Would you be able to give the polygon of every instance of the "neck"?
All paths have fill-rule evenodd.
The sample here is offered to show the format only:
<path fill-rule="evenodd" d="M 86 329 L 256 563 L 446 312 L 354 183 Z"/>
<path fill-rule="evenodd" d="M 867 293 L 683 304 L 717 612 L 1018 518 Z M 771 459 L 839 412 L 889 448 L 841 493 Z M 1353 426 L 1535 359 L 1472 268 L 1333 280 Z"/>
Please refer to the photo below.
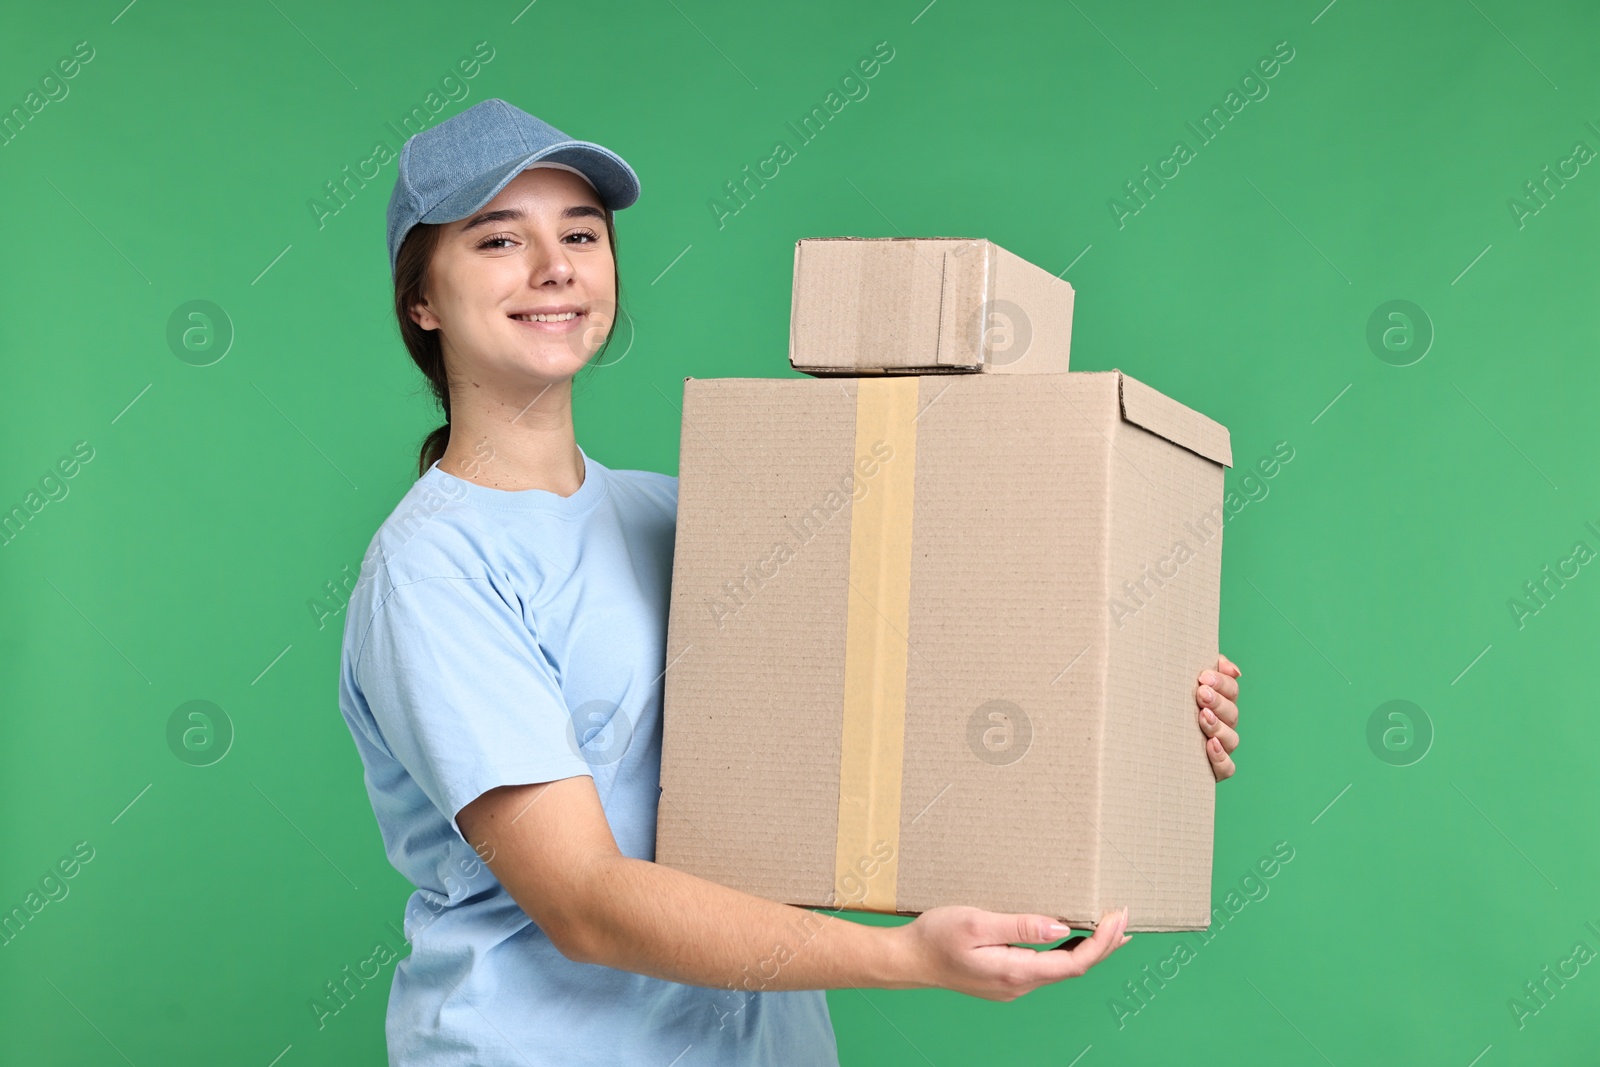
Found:
<path fill-rule="evenodd" d="M 584 463 L 577 446 L 571 410 L 571 379 L 567 379 L 498 392 L 469 381 L 451 389 L 451 439 L 438 465 L 448 473 L 486 487 L 509 491 L 540 489 L 565 497 L 576 492 L 585 479 Z"/>

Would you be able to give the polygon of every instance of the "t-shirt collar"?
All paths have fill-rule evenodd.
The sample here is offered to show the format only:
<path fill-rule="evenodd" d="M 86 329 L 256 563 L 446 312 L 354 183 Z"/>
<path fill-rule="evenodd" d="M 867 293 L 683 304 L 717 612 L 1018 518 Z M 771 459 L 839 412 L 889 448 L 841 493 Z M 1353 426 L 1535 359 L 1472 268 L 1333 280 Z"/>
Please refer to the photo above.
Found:
<path fill-rule="evenodd" d="M 570 516 L 587 512 L 606 492 L 607 469 L 584 451 L 580 444 L 579 451 L 584 462 L 585 474 L 583 482 L 574 493 L 565 497 L 545 489 L 503 490 L 483 486 L 445 471 L 436 460 L 423 476 L 452 497 L 469 501 L 475 505 L 500 510 L 552 512 Z"/>

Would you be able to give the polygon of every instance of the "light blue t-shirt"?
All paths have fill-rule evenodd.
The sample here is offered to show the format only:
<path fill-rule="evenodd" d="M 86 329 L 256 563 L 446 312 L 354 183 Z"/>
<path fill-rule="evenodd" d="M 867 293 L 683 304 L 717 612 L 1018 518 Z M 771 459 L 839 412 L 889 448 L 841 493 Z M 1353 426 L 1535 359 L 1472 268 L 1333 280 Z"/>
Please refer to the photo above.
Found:
<path fill-rule="evenodd" d="M 366 785 L 390 862 L 417 888 L 407 905 L 403 928 L 412 950 L 395 968 L 386 1022 L 391 1067 L 528 1067 L 532 1065 L 837 1065 L 835 1040 L 823 990 L 749 992 L 693 986 L 566 959 L 513 899 L 460 833 L 454 818 L 462 807 L 493 787 L 591 775 L 621 853 L 653 862 L 659 785 L 665 638 L 677 505 L 677 479 L 653 472 L 608 469 L 584 452 L 585 480 L 570 498 L 544 490 L 504 491 L 484 487 L 432 467 L 415 483 L 374 536 L 348 606 L 341 657 L 340 705 L 365 769 Z"/>

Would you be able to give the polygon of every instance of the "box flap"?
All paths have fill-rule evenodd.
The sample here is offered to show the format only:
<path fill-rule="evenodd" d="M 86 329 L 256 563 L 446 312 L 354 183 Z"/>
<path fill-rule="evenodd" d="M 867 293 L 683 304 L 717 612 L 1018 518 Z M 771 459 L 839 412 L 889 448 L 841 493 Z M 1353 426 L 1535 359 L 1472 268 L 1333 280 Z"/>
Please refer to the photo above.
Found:
<path fill-rule="evenodd" d="M 1117 369 L 1122 418 L 1222 466 L 1232 467 L 1230 433 L 1224 426 L 1170 398 Z"/>
<path fill-rule="evenodd" d="M 985 239 L 963 239 L 930 246 L 924 242 L 922 246 L 940 254 L 942 271 L 940 308 L 939 343 L 935 359 L 936 365 L 971 370 L 981 367 L 985 360 L 984 332 L 986 325 L 984 314 L 994 295 L 995 246 Z"/>

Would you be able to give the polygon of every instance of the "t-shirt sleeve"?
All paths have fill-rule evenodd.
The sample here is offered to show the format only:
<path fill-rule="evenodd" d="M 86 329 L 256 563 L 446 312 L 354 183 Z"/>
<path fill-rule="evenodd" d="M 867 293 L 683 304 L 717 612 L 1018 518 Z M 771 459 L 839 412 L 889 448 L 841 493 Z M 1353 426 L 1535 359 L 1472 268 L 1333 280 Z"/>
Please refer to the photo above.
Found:
<path fill-rule="evenodd" d="M 593 773 L 575 747 L 573 723 L 555 673 L 522 615 L 483 577 L 431 577 L 396 585 L 377 607 L 357 659 L 355 673 L 372 718 L 386 746 L 456 830 L 455 817 L 462 807 L 496 786 L 537 783 Z"/>

